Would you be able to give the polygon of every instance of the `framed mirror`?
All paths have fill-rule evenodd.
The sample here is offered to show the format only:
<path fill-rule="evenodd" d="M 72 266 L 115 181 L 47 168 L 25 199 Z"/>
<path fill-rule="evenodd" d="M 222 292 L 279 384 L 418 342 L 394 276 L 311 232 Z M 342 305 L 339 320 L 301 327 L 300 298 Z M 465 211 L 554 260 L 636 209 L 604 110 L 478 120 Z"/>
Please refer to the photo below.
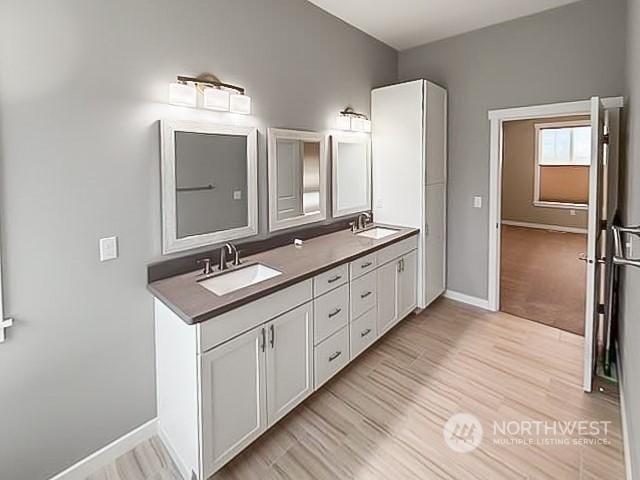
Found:
<path fill-rule="evenodd" d="M 332 213 L 334 218 L 371 210 L 371 155 L 370 138 L 366 135 L 341 133 L 332 135 Z"/>
<path fill-rule="evenodd" d="M 206 122 L 175 120 L 163 120 L 161 124 L 161 162 L 163 254 L 171 253 L 245 237 L 257 234 L 258 213 L 257 202 L 257 129 L 250 127 L 213 124 Z"/>
<path fill-rule="evenodd" d="M 268 133 L 268 178 L 269 200 L 269 230 L 274 231 L 320 221 L 326 219 L 326 173 L 327 169 L 326 136 L 320 133 L 303 131 L 269 128 Z"/>

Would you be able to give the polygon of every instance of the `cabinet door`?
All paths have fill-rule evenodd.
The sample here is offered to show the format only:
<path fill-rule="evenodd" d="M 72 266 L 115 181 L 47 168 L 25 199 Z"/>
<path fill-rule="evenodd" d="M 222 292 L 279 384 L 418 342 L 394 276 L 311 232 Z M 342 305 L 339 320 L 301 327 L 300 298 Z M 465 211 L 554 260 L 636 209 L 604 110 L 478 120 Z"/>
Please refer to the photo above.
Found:
<path fill-rule="evenodd" d="M 393 325 L 398 317 L 397 302 L 399 269 L 401 264 L 400 260 L 394 260 L 378 268 L 377 273 L 378 307 L 377 329 L 378 335 L 382 335 L 388 328 Z"/>
<path fill-rule="evenodd" d="M 266 354 L 267 376 L 267 399 L 268 421 L 269 426 L 273 424 L 297 405 L 313 391 L 313 316 L 312 303 L 309 302 L 275 319 L 267 325 L 267 336 L 268 340 Z"/>
<path fill-rule="evenodd" d="M 261 326 L 201 355 L 201 402 L 203 478 L 207 478 L 220 468 L 255 439 L 266 429 L 267 421 L 266 417 L 265 346 L 265 329 Z"/>
<path fill-rule="evenodd" d="M 417 253 L 415 250 L 402 257 L 400 265 L 400 270 L 398 276 L 398 320 L 402 319 L 416 308 L 417 280 Z"/>
<path fill-rule="evenodd" d="M 426 306 L 430 304 L 444 292 L 445 287 L 446 237 L 446 192 L 444 183 L 443 184 L 431 185 L 426 188 L 426 200 L 427 204 L 426 215 L 426 220 L 428 227 L 426 234 L 425 256 L 426 260 L 426 271 L 424 276 L 426 295 Z"/>

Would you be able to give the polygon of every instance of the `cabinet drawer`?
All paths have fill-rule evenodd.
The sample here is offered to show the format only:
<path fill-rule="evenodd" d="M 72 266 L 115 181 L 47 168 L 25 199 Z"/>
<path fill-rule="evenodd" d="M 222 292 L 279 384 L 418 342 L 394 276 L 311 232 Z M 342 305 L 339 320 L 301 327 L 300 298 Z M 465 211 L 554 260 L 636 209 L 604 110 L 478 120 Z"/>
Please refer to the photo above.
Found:
<path fill-rule="evenodd" d="M 237 308 L 221 315 L 197 324 L 200 332 L 199 339 L 199 353 L 204 352 L 226 341 L 310 300 L 312 296 L 312 280 L 307 280 Z"/>
<path fill-rule="evenodd" d="M 338 288 L 329 292 L 314 300 L 314 344 L 317 344 L 337 331 L 348 324 L 349 318 L 349 286 L 346 284 Z"/>
<path fill-rule="evenodd" d="M 418 235 L 415 235 L 406 239 L 393 244 L 377 252 L 377 259 L 378 265 L 382 265 L 411 251 L 417 248 Z"/>
<path fill-rule="evenodd" d="M 313 282 L 313 286 L 314 296 L 317 297 L 348 282 L 348 264 L 343 264 L 328 271 L 314 277 Z"/>
<path fill-rule="evenodd" d="M 318 388 L 333 376 L 349 362 L 349 332 L 348 327 L 345 327 L 315 347 L 314 352 L 315 388 Z"/>
<path fill-rule="evenodd" d="M 351 262 L 350 265 L 350 276 L 351 280 L 359 277 L 375 269 L 377 264 L 377 253 L 373 253 L 363 257 Z"/>
<path fill-rule="evenodd" d="M 369 310 L 376 307 L 377 295 L 377 281 L 376 272 L 373 271 L 353 281 L 351 285 L 351 321 L 356 319 Z"/>
<path fill-rule="evenodd" d="M 376 340 L 377 336 L 376 326 L 377 320 L 377 309 L 372 309 L 350 324 L 351 357 L 354 358 L 358 355 Z"/>

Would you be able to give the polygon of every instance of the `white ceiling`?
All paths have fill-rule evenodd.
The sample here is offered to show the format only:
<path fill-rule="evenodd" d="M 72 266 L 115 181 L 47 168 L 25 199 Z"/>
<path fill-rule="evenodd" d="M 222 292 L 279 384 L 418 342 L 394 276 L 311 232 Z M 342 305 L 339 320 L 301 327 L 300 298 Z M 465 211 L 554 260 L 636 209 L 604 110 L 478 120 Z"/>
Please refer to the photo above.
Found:
<path fill-rule="evenodd" d="M 314 4 L 350 24 L 398 50 L 402 50 L 491 25 L 575 2 L 576 0 L 309 0 Z"/>

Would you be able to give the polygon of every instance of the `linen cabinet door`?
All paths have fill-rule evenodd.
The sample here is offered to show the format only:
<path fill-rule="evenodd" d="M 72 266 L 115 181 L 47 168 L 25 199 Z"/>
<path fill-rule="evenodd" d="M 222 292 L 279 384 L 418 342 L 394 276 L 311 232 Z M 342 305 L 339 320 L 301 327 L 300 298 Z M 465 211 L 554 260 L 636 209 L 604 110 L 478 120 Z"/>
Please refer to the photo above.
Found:
<path fill-rule="evenodd" d="M 254 440 L 263 433 L 267 426 L 266 409 L 266 380 L 265 355 L 264 351 L 266 334 L 264 327 L 260 326 L 201 355 L 201 408 L 202 430 L 202 459 L 204 478 L 208 478 Z"/>
<path fill-rule="evenodd" d="M 289 412 L 313 391 L 313 304 L 309 302 L 271 321 L 267 326 L 266 368 L 267 372 L 267 397 L 268 425 L 272 425 Z"/>
<path fill-rule="evenodd" d="M 415 250 L 403 256 L 400 262 L 400 266 L 398 286 L 398 320 L 402 319 L 414 310 L 417 304 L 417 252 Z"/>
<path fill-rule="evenodd" d="M 400 260 L 394 260 L 378 268 L 377 273 L 377 291 L 378 295 L 377 302 L 378 313 L 377 324 L 377 332 L 380 337 L 385 331 L 393 325 L 398 317 L 397 303 L 398 281 L 398 277 L 400 266 Z"/>

